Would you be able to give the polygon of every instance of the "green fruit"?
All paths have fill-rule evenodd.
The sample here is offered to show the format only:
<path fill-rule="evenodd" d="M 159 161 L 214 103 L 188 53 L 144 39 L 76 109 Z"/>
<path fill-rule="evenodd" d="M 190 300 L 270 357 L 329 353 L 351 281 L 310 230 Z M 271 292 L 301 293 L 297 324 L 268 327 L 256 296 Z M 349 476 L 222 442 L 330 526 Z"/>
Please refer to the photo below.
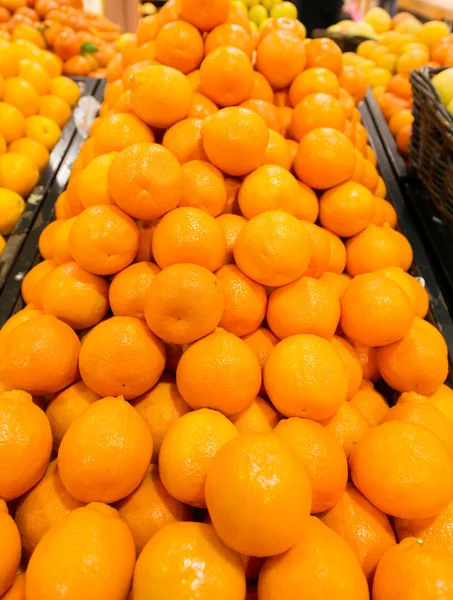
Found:
<path fill-rule="evenodd" d="M 230 3 L 240 8 L 241 10 L 247 14 L 248 12 L 248 10 L 246 4 L 241 0 L 234 0 Z"/>
<path fill-rule="evenodd" d="M 278 0 L 261 0 L 261 4 L 268 10 L 269 14 L 276 4 L 278 4 Z"/>
<path fill-rule="evenodd" d="M 448 104 L 447 108 L 447 112 L 448 110 L 452 115 L 453 117 L 453 98 L 452 101 Z"/>
<path fill-rule="evenodd" d="M 259 25 L 261 22 L 268 18 L 268 13 L 265 7 L 261 5 L 255 5 L 250 8 L 249 13 L 250 20 L 254 22 Z"/>
<path fill-rule="evenodd" d="M 250 7 L 258 5 L 260 4 L 260 0 L 244 0 L 244 2 L 248 8 L 252 8 Z"/>
<path fill-rule="evenodd" d="M 274 18 L 285 17 L 295 19 L 297 19 L 298 14 L 296 6 L 292 2 L 284 1 L 274 6 L 271 12 L 271 17 Z"/>
<path fill-rule="evenodd" d="M 444 70 L 439 73 L 432 78 L 432 83 L 436 89 L 440 97 L 442 104 L 446 107 L 452 102 L 453 98 L 453 67 Z"/>

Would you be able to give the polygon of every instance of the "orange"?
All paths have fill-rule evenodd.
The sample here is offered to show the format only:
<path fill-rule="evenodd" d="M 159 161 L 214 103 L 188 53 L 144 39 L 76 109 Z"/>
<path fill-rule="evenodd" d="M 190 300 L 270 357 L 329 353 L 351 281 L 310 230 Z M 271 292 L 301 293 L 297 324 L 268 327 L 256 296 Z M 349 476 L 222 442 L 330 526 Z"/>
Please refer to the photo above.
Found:
<path fill-rule="evenodd" d="M 162 64 L 177 69 L 183 73 L 186 74 L 198 68 L 204 56 L 204 49 L 203 38 L 197 29 L 189 23 L 177 20 L 166 24 L 159 31 L 156 37 L 156 51 L 155 56 L 156 60 Z"/>
<path fill-rule="evenodd" d="M 135 600 L 161 599 L 168 593 L 170 597 L 182 600 L 190 600 L 195 587 L 201 596 L 218 600 L 243 600 L 246 592 L 246 582 L 240 556 L 223 544 L 212 527 L 203 523 L 187 522 L 172 523 L 156 533 L 141 553 L 136 565 L 133 586 L 133 596 Z"/>
<path fill-rule="evenodd" d="M 291 169 L 298 146 L 298 143 L 294 140 L 289 139 L 291 135 L 291 125 L 293 109 L 287 106 L 277 106 L 277 115 L 280 122 L 279 130 L 288 143 L 291 142 L 291 146 L 296 149 L 291 151 L 291 155 L 292 159 L 291 164 Z"/>
<path fill-rule="evenodd" d="M 399 341 L 379 349 L 377 355 L 378 368 L 385 381 L 394 389 L 401 392 L 413 391 L 425 395 L 432 395 L 446 379 L 448 371 L 447 346 L 441 334 L 434 326 L 416 316 L 407 334 Z"/>
<path fill-rule="evenodd" d="M 26 118 L 25 129 L 25 136 L 43 145 L 48 151 L 52 150 L 60 138 L 61 134 L 61 130 L 56 123 L 47 117 L 40 115 L 34 115 Z"/>
<path fill-rule="evenodd" d="M 225 305 L 218 326 L 240 337 L 252 333 L 260 326 L 266 315 L 267 297 L 264 287 L 254 281 L 241 272 L 237 266 L 233 265 L 224 265 L 215 273 L 223 293 Z"/>
<path fill-rule="evenodd" d="M 377 565 L 382 557 L 388 550 L 396 545 L 395 536 L 390 522 L 387 516 L 372 505 L 352 484 L 349 484 L 336 505 L 328 510 L 321 518 L 322 522 L 333 531 L 343 538 L 348 545 L 354 552 L 369 583 L 372 583 Z"/>
<path fill-rule="evenodd" d="M 40 100 L 38 94 L 34 87 L 25 79 L 18 77 L 12 77 L 5 80 L 3 87 L 3 102 L 14 106 L 20 110 L 25 117 L 29 117 L 38 113 Z"/>
<path fill-rule="evenodd" d="M 238 195 L 242 182 L 238 179 L 226 177 L 225 179 L 225 183 L 227 191 L 227 202 L 224 208 L 224 214 L 235 214 L 240 215 L 240 210 L 238 204 Z"/>
<path fill-rule="evenodd" d="M 54 250 L 54 241 L 56 234 L 62 223 L 61 219 L 55 221 L 51 221 L 42 231 L 39 237 L 38 245 L 39 251 L 41 255 L 44 259 L 52 259 Z"/>
<path fill-rule="evenodd" d="M 21 389 L 37 395 L 46 395 L 55 393 L 73 383 L 77 375 L 77 363 L 80 347 L 80 343 L 75 333 L 69 326 L 50 315 L 41 315 L 20 324 L 2 338 L 0 348 L 0 378 L 9 389 Z M 58 370 L 54 367 L 58 361 Z"/>
<path fill-rule="evenodd" d="M 388 267 L 374 272 L 391 279 L 403 288 L 411 302 L 416 316 L 423 318 L 426 316 L 429 308 L 429 298 L 426 290 L 419 281 L 419 280 L 407 273 L 399 267 Z"/>
<path fill-rule="evenodd" d="M 428 398 L 428 403 L 433 406 L 439 409 L 449 421 L 453 424 L 453 417 L 452 406 L 451 402 L 453 394 L 451 388 L 443 384 L 432 394 Z"/>
<path fill-rule="evenodd" d="M 49 95 L 41 96 L 39 103 L 39 114 L 49 118 L 55 122 L 62 129 L 71 116 L 71 107 L 67 102 L 56 96 Z"/>
<path fill-rule="evenodd" d="M 230 8 L 228 17 L 227 22 L 230 23 L 241 25 L 247 32 L 251 34 L 250 20 L 246 10 L 244 11 L 243 7 L 237 6 L 230 3 Z"/>
<path fill-rule="evenodd" d="M 224 310 L 224 301 L 222 289 L 218 284 L 216 277 L 207 268 L 194 264 L 175 264 L 165 268 L 151 280 L 144 299 L 144 312 L 147 324 L 151 331 L 168 343 L 183 344 L 191 343 L 212 332 L 218 325 Z"/>
<path fill-rule="evenodd" d="M 247 275 L 262 285 L 279 286 L 285 285 L 294 281 L 304 273 L 308 265 L 310 257 L 310 242 L 308 234 L 303 225 L 293 216 L 284 212 L 275 210 L 265 212 L 254 217 L 245 225 L 239 234 L 234 247 L 234 258 L 239 268 Z"/>
<path fill-rule="evenodd" d="M 120 151 L 133 144 L 144 142 L 154 142 L 154 136 L 151 130 L 138 118 L 132 114 L 113 114 L 102 119 L 101 123 L 94 136 L 94 154 L 97 156 L 103 154 L 107 154 L 113 151 Z"/>
<path fill-rule="evenodd" d="M 238 435 L 238 431 L 230 421 L 219 412 L 205 408 L 198 411 L 191 412 L 174 421 L 163 438 L 159 455 L 159 473 L 163 484 L 171 496 L 182 502 L 198 507 L 205 507 L 205 481 L 210 466 L 220 449 L 231 440 Z"/>
<path fill-rule="evenodd" d="M 334 292 L 324 283 L 311 277 L 304 276 L 287 285 L 276 289 L 270 294 L 266 316 L 270 329 L 281 339 L 298 334 L 311 334 L 329 339 L 333 336 L 337 328 L 340 317 L 340 303 Z"/>
<path fill-rule="evenodd" d="M 181 0 L 181 18 L 190 23 L 201 31 L 210 31 L 219 25 L 227 21 L 229 13 L 229 4 L 228 0 Z"/>
<path fill-rule="evenodd" d="M 356 104 L 364 99 L 368 86 L 368 82 L 366 76 L 359 68 L 352 66 L 344 65 L 339 77 L 339 82 L 341 87 L 351 94 Z"/>
<path fill-rule="evenodd" d="M 255 112 L 261 116 L 264 120 L 270 129 L 276 130 L 280 130 L 280 123 L 277 110 L 273 103 L 258 99 L 251 98 L 246 100 L 240 104 L 241 107 L 249 109 Z"/>
<path fill-rule="evenodd" d="M 346 250 L 345 245 L 339 237 L 328 230 L 324 230 L 326 233 L 329 239 L 331 251 L 330 254 L 330 259 L 328 264 L 326 270 L 331 271 L 338 274 L 342 274 L 345 268 L 346 262 Z"/>
<path fill-rule="evenodd" d="M 317 219 L 319 211 L 319 206 L 318 199 L 315 192 L 307 185 L 299 180 L 299 193 L 297 199 L 297 206 L 295 216 L 299 219 L 314 223 Z"/>
<path fill-rule="evenodd" d="M 269 131 L 269 141 L 263 160 L 263 164 L 274 165 L 280 166 L 289 171 L 292 163 L 290 148 L 286 140 L 281 134 L 271 128 Z"/>
<path fill-rule="evenodd" d="M 301 539 L 288 551 L 280 556 L 267 559 L 260 572 L 258 585 L 259 597 L 268 600 L 278 600 L 284 597 L 290 600 L 296 600 L 308 592 L 313 598 L 335 598 L 339 600 L 366 600 L 370 597 L 366 580 L 359 563 L 352 550 L 344 540 L 315 517 L 310 517 L 306 523 Z"/>
<path fill-rule="evenodd" d="M 150 429 L 153 441 L 153 453 L 152 462 L 156 463 L 158 458 L 162 441 L 174 421 L 175 421 L 190 411 L 189 407 L 182 398 L 177 388 L 175 378 L 172 376 L 164 374 L 153 388 L 141 396 L 131 401 L 131 403 L 142 417 Z"/>
<path fill-rule="evenodd" d="M 405 109 L 395 114 L 390 120 L 389 123 L 389 128 L 392 134 L 395 136 L 398 134 L 401 128 L 407 125 L 411 125 L 414 119 L 413 118 L 412 113 L 410 109 Z"/>
<path fill-rule="evenodd" d="M 298 20 L 286 17 L 279 17 L 266 20 L 260 31 L 260 38 L 261 40 L 272 32 L 282 30 L 295 35 L 303 41 L 306 37 L 306 27 Z"/>
<path fill-rule="evenodd" d="M 204 160 L 206 157 L 203 147 L 202 134 L 203 120 L 200 118 L 188 118 L 180 121 L 168 129 L 164 135 L 162 143 L 164 147 L 168 149 L 178 160 L 181 165 L 191 160 Z"/>
<path fill-rule="evenodd" d="M 42 299 L 43 287 L 45 279 L 57 266 L 55 260 L 49 259 L 51 260 L 45 260 L 33 267 L 25 276 L 22 282 L 21 291 L 23 297 L 26 304 L 32 303 L 38 309 L 42 308 Z"/>
<path fill-rule="evenodd" d="M 25 80 L 32 85 L 36 92 L 41 96 L 50 92 L 51 83 L 51 79 L 45 68 L 38 63 L 32 60 L 24 58 L 19 61 L 18 77 Z"/>
<path fill-rule="evenodd" d="M 216 219 L 223 230 L 227 241 L 227 254 L 223 263 L 228 264 L 234 262 L 233 250 L 237 237 L 247 221 L 244 217 L 238 215 L 228 214 L 222 214 Z"/>
<path fill-rule="evenodd" d="M 304 69 L 306 62 L 306 46 L 303 41 L 294 34 L 282 30 L 278 30 L 271 33 L 261 40 L 257 48 L 256 61 L 256 69 L 265 76 L 273 89 L 280 89 L 289 86 L 299 73 Z"/>
<path fill-rule="evenodd" d="M 319 216 L 322 226 L 341 237 L 350 237 L 358 233 L 367 227 L 371 223 L 375 210 L 375 199 L 369 190 L 359 183 L 351 182 L 345 182 L 325 192 L 320 199 L 320 214 Z"/>
<path fill-rule="evenodd" d="M 58 76 L 52 78 L 50 82 L 50 94 L 59 97 L 72 107 L 76 105 L 81 95 L 80 90 L 76 82 L 67 77 L 62 76 Z"/>
<path fill-rule="evenodd" d="M 244 217 L 250 219 L 268 211 L 280 211 L 296 215 L 298 204 L 298 198 L 302 193 L 296 179 L 288 170 L 283 167 L 271 164 L 266 164 L 259 167 L 245 178 L 239 192 L 239 206 Z"/>
<path fill-rule="evenodd" d="M 158 23 L 158 19 L 157 15 L 153 14 L 141 18 L 138 22 L 136 33 L 136 40 L 138 47 L 150 41 L 155 40 L 159 29 Z"/>
<path fill-rule="evenodd" d="M 212 333 L 198 341 L 187 349 L 183 354 L 178 365 L 176 375 L 178 390 L 183 398 L 192 409 L 209 408 L 218 410 L 227 415 L 234 414 L 248 407 L 257 395 L 261 384 L 261 371 L 259 363 L 250 347 L 234 335 L 222 329 L 218 328 Z M 241 386 L 237 385 L 238 380 L 242 382 Z"/>
<path fill-rule="evenodd" d="M 205 52 L 207 56 L 209 54 L 218 47 L 224 46 L 235 47 L 241 50 L 251 59 L 254 49 L 252 39 L 248 32 L 241 25 L 230 23 L 224 23 L 214 28 L 208 35 L 205 40 Z M 257 80 L 255 76 L 255 84 Z"/>
<path fill-rule="evenodd" d="M 56 522 L 73 510 L 80 508 L 83 504 L 71 496 L 63 486 L 58 472 L 57 459 L 48 465 L 45 476 L 25 495 L 20 499 L 15 515 L 15 520 L 21 536 L 24 554 L 29 558 L 42 538 L 52 526 Z"/>
<path fill-rule="evenodd" d="M 319 421 L 334 415 L 346 398 L 347 392 L 347 380 L 346 371 L 341 357 L 329 341 L 311 334 L 298 334 L 281 341 L 269 354 L 264 367 L 264 382 L 266 390 L 272 402 L 279 412 L 288 417 L 301 415 L 305 418 Z"/>
<path fill-rule="evenodd" d="M 351 473 L 354 484 L 377 508 L 390 515 L 402 518 L 418 519 L 433 516 L 448 505 L 453 496 L 452 467 L 447 449 L 441 440 L 433 433 L 423 426 L 402 421 L 393 421 L 381 424 L 369 430 L 359 442 L 351 458 Z"/>
<path fill-rule="evenodd" d="M 0 340 L 2 340 L 6 334 L 17 326 L 17 325 L 34 317 L 43 314 L 42 310 L 34 308 L 34 304 L 29 304 L 9 318 L 2 327 L 0 331 Z M 6 389 L 3 383 L 0 387 L 3 392 Z"/>
<path fill-rule="evenodd" d="M 114 151 L 107 154 L 103 154 L 93 158 L 81 172 L 77 178 L 77 193 L 84 209 L 99 204 L 115 204 L 109 191 L 108 184 L 108 175 L 110 167 L 119 153 Z"/>
<path fill-rule="evenodd" d="M 412 88 L 408 78 L 409 77 L 398 74 L 394 74 L 387 87 L 387 91 L 394 94 L 399 97 L 405 99 L 409 99 L 412 94 Z"/>
<path fill-rule="evenodd" d="M 450 528 L 452 508 L 452 502 L 447 507 L 434 517 L 425 519 L 407 520 L 409 519 L 394 519 L 395 527 L 398 540 L 400 541 L 408 537 L 414 537 L 425 542 L 434 547 L 440 548 L 451 552 L 452 548 L 451 527 Z"/>
<path fill-rule="evenodd" d="M 279 415 L 269 402 L 258 396 L 249 407 L 235 414 L 230 416 L 230 419 L 240 433 L 263 433 L 272 431 L 279 421 Z"/>
<path fill-rule="evenodd" d="M 323 282 L 327 284 L 334 292 L 337 296 L 340 299 L 349 283 L 350 279 L 349 275 L 344 274 L 340 274 L 327 270 L 318 278 Z"/>
<path fill-rule="evenodd" d="M 340 103 L 343 108 L 345 115 L 347 119 L 352 119 L 354 114 L 355 106 L 354 99 L 349 92 L 342 88 L 340 90 L 338 98 Z"/>
<path fill-rule="evenodd" d="M 386 185 L 383 179 L 379 176 L 378 180 L 378 184 L 374 193 L 376 197 L 380 198 L 384 201 L 380 204 L 383 206 L 384 210 L 385 221 L 389 221 L 389 222 L 394 229 L 397 223 L 397 217 L 396 212 L 391 203 L 384 199 L 387 197 L 387 190 Z"/>
<path fill-rule="evenodd" d="M 345 129 L 346 118 L 343 108 L 338 100 L 333 96 L 322 93 L 316 93 L 305 96 L 295 107 L 292 115 L 291 132 L 296 140 L 300 141 L 305 134 L 315 129 L 322 128 L 330 128 L 341 131 Z"/>
<path fill-rule="evenodd" d="M 304 98 L 309 95 L 319 93 L 328 94 L 338 98 L 340 91 L 340 85 L 338 79 L 334 73 L 328 69 L 324 68 L 310 68 L 301 72 L 293 81 L 290 88 L 289 93 L 291 104 L 294 108 Z"/>
<path fill-rule="evenodd" d="M 113 162 L 108 173 L 108 188 L 114 202 L 129 215 L 137 219 L 152 220 L 160 217 L 169 211 L 177 207 L 181 200 L 182 184 L 182 173 L 176 157 L 167 149 L 157 144 L 139 143 L 128 147 L 121 151 Z"/>
<path fill-rule="evenodd" d="M 146 292 L 152 280 L 161 270 L 156 265 L 150 262 L 137 262 L 117 273 L 112 280 L 109 289 L 109 302 L 111 310 L 115 316 L 126 316 L 144 319 L 144 301 Z"/>
<path fill-rule="evenodd" d="M 362 367 L 359 358 L 352 345 L 347 340 L 342 337 L 335 335 L 330 341 L 342 359 L 346 371 L 348 383 L 348 387 L 347 400 L 351 400 L 351 399 L 357 391 L 362 383 L 363 375 Z"/>
<path fill-rule="evenodd" d="M 128 400 L 136 397 L 146 392 L 157 382 L 165 367 L 165 351 L 163 343 L 151 332 L 143 321 L 132 317 L 113 317 L 100 323 L 93 328 L 84 339 L 80 353 L 79 366 L 81 377 L 90 389 L 102 396 L 115 395 L 122 395 Z"/>
<path fill-rule="evenodd" d="M 3 598 L 13 598 L 12 593 L 12 587 L 15 587 L 16 574 L 18 569 L 21 558 L 21 538 L 16 525 L 13 519 L 8 513 L 8 508 L 5 502 L 1 499 L 0 504 L 0 538 L 3 550 L 2 562 L 0 570 L 0 592 Z"/>
<path fill-rule="evenodd" d="M 117 206 L 109 205 L 97 205 L 85 209 L 75 220 L 69 235 L 69 252 L 80 266 L 93 273 L 99 275 L 114 274 L 129 265 L 134 259 L 138 249 L 139 230 L 134 221 Z"/>
<path fill-rule="evenodd" d="M 412 70 L 417 70 L 421 68 L 429 59 L 429 52 L 427 52 L 422 48 L 413 48 L 406 52 L 399 57 L 397 61 L 396 68 L 397 73 L 401 75 L 409 76 Z"/>
<path fill-rule="evenodd" d="M 191 88 L 194 93 L 200 91 L 200 79 L 199 68 L 191 73 L 187 74 L 187 77 L 189 81 Z"/>
<path fill-rule="evenodd" d="M 391 234 L 391 230 L 371 224 L 360 233 L 347 240 L 346 245 L 347 260 L 346 267 L 349 274 L 353 277 L 360 274 L 372 272 L 386 267 L 401 266 L 401 257 L 398 245 Z"/>
<path fill-rule="evenodd" d="M 63 220 L 55 235 L 53 243 L 53 256 L 54 262 L 58 265 L 73 261 L 74 260 L 69 250 L 69 236 L 76 218 L 75 216 L 67 219 Z"/>
<path fill-rule="evenodd" d="M 20 573 L 15 577 L 14 582 L 2 598 L 5 600 L 24 600 L 25 596 L 25 573 Z"/>
<path fill-rule="evenodd" d="M 406 292 L 396 283 L 385 276 L 374 273 L 356 275 L 348 286 L 341 299 L 341 318 L 340 323 L 345 335 L 357 343 L 367 346 L 385 346 L 399 341 L 407 335 L 412 325 L 415 316 L 412 304 Z"/>
<path fill-rule="evenodd" d="M 332 434 L 318 423 L 307 419 L 294 417 L 281 420 L 275 428 L 275 433 L 294 450 L 301 460 L 310 478 L 312 493 L 311 514 L 319 513 L 329 509 L 336 505 L 344 491 L 347 483 L 348 470 L 346 458 L 342 448 Z"/>
<path fill-rule="evenodd" d="M 260 327 L 253 332 L 243 337 L 243 341 L 249 346 L 256 357 L 263 371 L 266 360 L 272 350 L 280 340 L 268 329 L 264 327 Z M 265 395 L 266 393 L 263 382 L 259 391 L 260 395 Z"/>
<path fill-rule="evenodd" d="M 137 556 L 141 552 L 149 540 L 164 527 L 174 522 L 190 520 L 192 513 L 191 509 L 174 498 L 167 492 L 162 483 L 156 465 L 150 465 L 140 485 L 128 496 L 115 504 L 121 518 L 127 525 L 133 535 Z"/>
<path fill-rule="evenodd" d="M 223 107 L 238 104 L 250 97 L 254 84 L 253 68 L 247 55 L 241 50 L 233 46 L 220 46 L 208 54 L 200 65 L 200 91 L 218 105 Z"/>
<path fill-rule="evenodd" d="M 220 226 L 213 217 L 206 212 L 198 208 L 180 207 L 166 214 L 158 224 L 155 230 L 152 243 L 152 250 L 156 262 L 161 269 L 179 263 L 193 263 L 206 268 L 211 271 L 217 270 L 224 262 L 226 254 L 226 239 Z"/>
<path fill-rule="evenodd" d="M 403 154 L 407 155 L 409 152 L 409 146 L 412 133 L 412 125 L 404 125 L 399 131 L 396 138 L 397 147 Z"/>
<path fill-rule="evenodd" d="M 26 596 L 33 600 L 40 600 L 46 597 L 57 599 L 60 593 L 59 586 L 63 586 L 68 596 L 77 597 L 83 595 L 100 600 L 120 600 L 126 597 L 131 583 L 134 568 L 135 550 L 132 535 L 127 526 L 119 517 L 117 511 L 102 504 L 94 503 L 71 512 L 56 523 L 47 533 L 38 545 L 28 565 L 26 579 Z M 91 561 L 86 564 L 86 548 L 90 548 Z M 70 563 L 64 557 L 71 556 Z M 103 568 L 99 569 L 101 563 Z"/>
<path fill-rule="evenodd" d="M 68 262 L 57 267 L 48 275 L 43 283 L 42 294 L 42 305 L 45 313 L 53 315 L 76 330 L 90 328 L 100 321 L 106 314 L 109 306 L 108 297 L 108 283 L 101 277 L 92 274 L 73 262 Z"/>
<path fill-rule="evenodd" d="M 316 189 L 328 189 L 345 181 L 351 177 L 355 168 L 356 158 L 353 145 L 345 135 L 339 131 L 329 128 L 321 128 L 312 130 L 301 139 L 294 164 L 295 171 L 299 179 L 309 186 Z"/>
<path fill-rule="evenodd" d="M 98 400 L 92 404 L 75 419 L 66 432 L 60 445 L 58 453 L 58 466 L 61 479 L 65 487 L 73 497 L 83 502 L 98 501 L 111 503 L 123 498 L 133 491 L 142 480 L 152 456 L 152 439 L 148 427 L 135 409 L 121 397 L 109 397 Z"/>
<path fill-rule="evenodd" d="M 381 560 L 376 571 L 373 586 L 373 597 L 377 600 L 395 600 L 402 597 L 411 598 L 428 598 L 434 594 L 443 593 L 448 597 L 453 589 L 452 573 L 453 559 L 450 553 L 442 549 L 437 548 L 429 543 L 412 537 L 405 540 L 396 546 L 388 550 Z M 438 593 L 439 585 L 442 591 Z"/>
<path fill-rule="evenodd" d="M 369 425 L 365 418 L 348 402 L 343 402 L 335 414 L 329 418 L 320 422 L 329 431 L 330 431 L 341 445 L 347 458 L 349 458 L 360 440 L 365 434 L 369 428 Z"/>
<path fill-rule="evenodd" d="M 239 435 L 220 449 L 209 467 L 205 485 L 206 504 L 215 529 L 221 539 L 231 548 L 246 555 L 259 557 L 280 554 L 293 546 L 301 538 L 306 527 L 311 505 L 311 486 L 309 478 L 302 463 L 293 450 L 277 436 L 272 433 L 249 433 Z M 269 487 L 269 480 L 274 483 Z"/>
<path fill-rule="evenodd" d="M 188 118 L 203 119 L 209 116 L 218 112 L 218 106 L 203 94 L 197 92 L 193 92 L 190 108 L 188 114 Z M 173 127 L 175 127 L 179 124 L 177 124 Z"/>
<path fill-rule="evenodd" d="M 57 450 L 65 434 L 69 427 L 80 414 L 89 406 L 100 398 L 97 394 L 93 392 L 81 381 L 78 381 L 69 387 L 54 395 L 47 405 L 46 412 L 52 431 L 53 440 L 55 449 Z"/>
<path fill-rule="evenodd" d="M 24 197 L 30 193 L 37 183 L 39 179 L 39 172 L 34 162 L 26 156 L 18 153 L 9 152 L 0 156 L 0 187 L 9 189 Z"/>
<path fill-rule="evenodd" d="M 269 131 L 264 120 L 259 115 L 247 109 L 236 107 L 230 107 L 221 110 L 203 121 L 203 146 L 210 161 L 217 167 L 230 175 L 237 176 L 243 176 L 254 170 L 262 163 L 269 139 Z"/>
<path fill-rule="evenodd" d="M 8 146 L 8 151 L 14 153 L 23 155 L 30 159 L 35 164 L 39 171 L 42 171 L 48 162 L 49 158 L 49 152 L 43 145 L 31 139 L 25 137 L 14 141 Z"/>
<path fill-rule="evenodd" d="M 376 382 L 380 378 L 380 374 L 377 365 L 377 348 L 372 348 L 355 343 L 351 341 L 353 347 L 359 358 L 359 360 L 362 366 L 363 374 L 364 378 Z"/>
<path fill-rule="evenodd" d="M 215 217 L 222 213 L 227 200 L 227 192 L 223 175 L 218 169 L 207 162 L 198 160 L 194 160 L 184 164 L 182 170 L 182 198 L 178 206 L 194 207 L 204 210 Z"/>
<path fill-rule="evenodd" d="M 373 389 L 359 389 L 350 400 L 350 405 L 354 407 L 366 420 L 372 427 L 378 425 L 389 411 L 389 406 L 383 396 Z"/>
<path fill-rule="evenodd" d="M 18 57 L 11 46 L 5 42 L 2 42 L 1 49 L 0 70 L 0 74 L 5 79 L 14 77 L 18 71 L 18 64 L 19 62 Z"/>
<path fill-rule="evenodd" d="M 331 250 L 329 237 L 325 233 L 324 229 L 312 223 L 305 221 L 301 221 L 308 234 L 311 244 L 311 257 L 306 271 L 305 271 L 304 275 L 316 278 L 320 278 L 323 273 L 325 272 L 330 259 Z"/>
<path fill-rule="evenodd" d="M 49 423 L 43 411 L 34 404 L 32 398 L 28 393 L 20 391 L 5 391 L 0 394 L 0 410 L 4 431 L 2 438 L 2 451 L 1 458 L 2 478 L 0 484 L 0 495 L 6 502 L 19 497 L 35 485 L 43 476 L 49 462 L 52 446 L 52 437 Z M 1 582 L 5 586 L 3 568 L 6 566 L 2 560 L 1 570 L 2 576 Z M 26 323 L 15 328 L 16 334 L 18 329 L 22 328 Z M 43 317 L 36 317 L 30 321 L 37 320 Z"/>
<path fill-rule="evenodd" d="M 327 38 L 318 38 L 310 41 L 306 48 L 307 63 L 306 61 L 307 68 L 325 68 L 331 71 L 338 76 L 341 74 L 343 66 L 342 62 L 342 54 L 340 49 L 335 42 Z"/>

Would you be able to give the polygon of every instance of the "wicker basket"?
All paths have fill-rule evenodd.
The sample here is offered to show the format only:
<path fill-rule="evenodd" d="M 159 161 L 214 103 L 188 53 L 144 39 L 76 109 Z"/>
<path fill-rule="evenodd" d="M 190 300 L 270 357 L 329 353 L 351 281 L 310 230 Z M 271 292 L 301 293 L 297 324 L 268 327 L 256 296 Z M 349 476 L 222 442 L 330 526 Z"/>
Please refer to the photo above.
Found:
<path fill-rule="evenodd" d="M 439 68 L 422 67 L 419 71 L 412 71 L 410 79 L 412 85 L 413 105 L 412 110 L 414 118 L 409 153 L 409 159 L 419 178 L 425 186 L 433 202 L 442 215 L 453 222 L 453 119 L 449 112 L 442 106 L 439 96 L 431 82 L 431 77 L 445 69 Z"/>

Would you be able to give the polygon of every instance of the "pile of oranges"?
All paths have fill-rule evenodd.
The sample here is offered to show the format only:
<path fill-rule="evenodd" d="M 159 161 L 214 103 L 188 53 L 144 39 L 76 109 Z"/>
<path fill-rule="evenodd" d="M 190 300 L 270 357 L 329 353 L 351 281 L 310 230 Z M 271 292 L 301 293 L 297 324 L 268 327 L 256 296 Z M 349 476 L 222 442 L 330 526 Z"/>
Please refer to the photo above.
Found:
<path fill-rule="evenodd" d="M 0 37 L 9 40 L 26 40 L 32 42 L 42 50 L 47 50 L 56 54 L 63 63 L 63 72 L 68 75 L 104 77 L 106 66 L 115 53 L 114 46 L 121 36 L 121 28 L 102 15 L 94 14 L 84 11 L 82 3 L 69 0 L 0 0 Z"/>
<path fill-rule="evenodd" d="M 430 304 L 424 287 L 409 273 L 413 250 L 398 225 L 355 104 L 363 94 L 333 41 L 304 39 L 297 22 L 277 18 L 264 27 L 259 38 L 252 37 L 247 21 L 229 0 L 170 0 L 158 15 L 142 20 L 136 38 L 108 68 L 110 79 L 101 113 L 75 163 L 68 187 L 56 203 L 56 219 L 42 232 L 38 246 L 44 259 L 25 276 L 22 291 L 27 306 L 8 320 L 0 332 L 0 496 L 1 600 L 127 600 L 209 599 L 252 600 L 446 598 L 453 596 L 453 392 L 444 384 L 448 371 L 447 347 L 441 333 L 425 319 Z"/>
<path fill-rule="evenodd" d="M 24 40 L 8 41 L 0 38 L 0 255 L 6 244 L 4 237 L 12 232 L 25 207 L 24 201 L 38 182 L 39 174 L 48 162 L 50 152 L 60 138 L 61 130 L 69 118 L 73 107 L 79 99 L 80 92 L 76 83 L 61 74 L 61 65 L 58 59 L 50 53 L 45 53 L 32 43 Z"/>

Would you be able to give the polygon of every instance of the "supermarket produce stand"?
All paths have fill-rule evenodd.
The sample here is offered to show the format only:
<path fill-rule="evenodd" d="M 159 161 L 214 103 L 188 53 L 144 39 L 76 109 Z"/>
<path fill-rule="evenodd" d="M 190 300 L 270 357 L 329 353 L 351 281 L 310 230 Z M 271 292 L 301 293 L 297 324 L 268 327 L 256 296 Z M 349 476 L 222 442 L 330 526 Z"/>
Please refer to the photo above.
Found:
<path fill-rule="evenodd" d="M 21 286 L 24 275 L 40 260 L 38 248 L 38 240 L 42 231 L 54 217 L 54 208 L 56 200 L 66 187 L 74 161 L 78 155 L 84 139 L 78 132 L 72 114 L 71 118 L 63 130 L 61 138 L 52 151 L 48 164 L 43 171 L 37 185 L 28 197 L 25 209 L 10 237 L 4 251 L 0 257 L 0 329 L 10 316 L 22 308 Z M 97 100 L 102 101 L 105 87 L 105 80 L 90 78 L 74 77 L 80 88 L 83 96 L 94 96 Z"/>

